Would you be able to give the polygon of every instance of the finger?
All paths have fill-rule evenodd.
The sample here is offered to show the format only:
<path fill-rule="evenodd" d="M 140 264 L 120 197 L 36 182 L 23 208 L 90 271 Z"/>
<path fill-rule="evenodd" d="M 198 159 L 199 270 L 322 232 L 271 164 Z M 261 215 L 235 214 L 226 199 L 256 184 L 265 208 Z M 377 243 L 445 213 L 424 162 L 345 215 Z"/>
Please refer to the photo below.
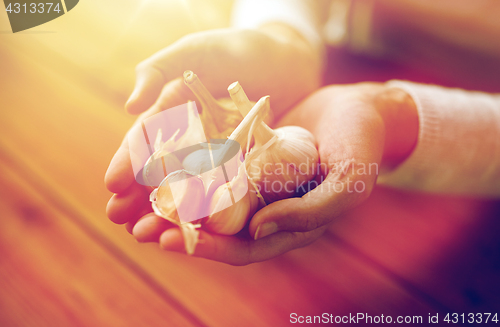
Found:
<path fill-rule="evenodd" d="M 310 192 L 300 198 L 292 198 L 279 201 L 270 204 L 255 214 L 250 223 L 249 228 L 250 233 L 255 239 L 259 239 L 280 231 L 307 232 L 328 224 L 334 217 L 338 217 L 348 210 L 356 206 L 367 198 L 375 181 L 373 176 L 358 176 L 350 174 L 345 175 L 341 174 L 331 173 L 320 185 Z"/>
<path fill-rule="evenodd" d="M 149 202 L 146 189 L 138 184 L 137 185 L 133 185 L 123 193 L 114 194 L 108 202 L 106 210 L 108 218 L 113 222 L 117 224 L 123 224 L 134 219 L 139 211 Z"/>
<path fill-rule="evenodd" d="M 166 81 L 161 71 L 153 65 L 148 62 L 143 62 L 136 67 L 136 83 L 134 89 L 125 106 L 126 111 L 131 114 L 138 114 L 145 111 L 154 104 Z"/>
<path fill-rule="evenodd" d="M 287 199 L 272 203 L 255 214 L 249 225 L 249 232 L 257 240 L 282 230 L 301 232 L 313 230 L 330 222 L 335 218 L 364 201 L 369 195 L 376 180 L 383 151 L 385 134 L 383 121 L 369 101 L 355 93 L 346 97 L 342 94 L 331 94 L 327 87 L 326 91 L 318 93 L 319 98 L 314 96 L 305 101 L 294 109 L 289 116 L 295 121 L 304 123 L 306 128 L 310 129 L 316 137 L 321 161 L 321 168 L 325 167 L 328 172 L 327 178 L 316 188 L 300 198 Z M 307 120 L 307 115 L 314 116 L 313 110 L 317 110 L 319 117 Z M 375 164 L 375 169 L 371 170 L 371 166 Z"/>
<path fill-rule="evenodd" d="M 141 218 L 139 220 L 135 225 L 132 231 L 133 236 L 135 237 L 138 242 L 159 242 L 160 237 L 164 231 L 175 226 L 172 223 L 163 218 L 157 216 L 153 213 L 149 213 Z"/>
<path fill-rule="evenodd" d="M 107 189 L 111 192 L 116 193 L 121 193 L 128 189 L 135 180 L 130 156 L 128 139 L 126 136 L 125 138 L 117 151 L 113 157 L 107 170 L 105 176 L 105 185 Z"/>
<path fill-rule="evenodd" d="M 250 239 L 223 235 L 213 234 L 200 230 L 199 241 L 195 249 L 194 256 L 200 257 L 233 265 L 245 265 L 270 259 L 293 249 L 307 245 L 314 241 L 324 232 L 325 228 L 320 228 L 313 231 L 304 233 L 284 232 L 277 233 L 269 237 L 255 241 Z M 162 249 L 180 252 L 184 252 L 184 245 L 181 231 L 177 228 L 173 228 L 165 231 L 160 238 L 160 245 Z"/>
<path fill-rule="evenodd" d="M 148 201 L 149 202 L 144 202 L 143 208 L 131 219 L 124 225 L 126 229 L 129 234 L 133 235 L 133 229 L 138 221 L 143 217 L 153 212 L 150 202 Z"/>
<path fill-rule="evenodd" d="M 154 113 L 174 107 L 180 105 L 185 104 L 189 100 L 193 100 L 194 96 L 190 89 L 186 86 L 182 77 L 174 79 L 165 85 L 162 90 L 160 95 L 156 101 L 154 105 Z"/>
<path fill-rule="evenodd" d="M 113 157 L 105 175 L 105 184 L 108 190 L 114 193 L 120 193 L 128 189 L 135 180 L 130 154 L 130 146 L 129 137 L 135 138 L 137 133 L 142 138 L 142 128 L 140 122 L 149 117 L 161 111 L 186 103 L 192 97 L 192 93 L 184 84 L 182 78 L 178 78 L 165 85 L 155 105 L 141 115 L 129 132 Z M 139 131 L 135 131 L 138 127 Z"/>
<path fill-rule="evenodd" d="M 190 53 L 193 47 L 189 46 L 189 42 L 185 38 L 176 42 L 170 46 L 158 52 L 138 65 L 136 69 L 136 83 L 134 89 L 125 106 L 127 112 L 133 114 L 138 114 L 150 108 L 156 101 L 164 85 L 168 82 L 176 78 L 181 77 L 184 70 L 186 69 L 184 63 L 185 62 L 193 59 Z"/>

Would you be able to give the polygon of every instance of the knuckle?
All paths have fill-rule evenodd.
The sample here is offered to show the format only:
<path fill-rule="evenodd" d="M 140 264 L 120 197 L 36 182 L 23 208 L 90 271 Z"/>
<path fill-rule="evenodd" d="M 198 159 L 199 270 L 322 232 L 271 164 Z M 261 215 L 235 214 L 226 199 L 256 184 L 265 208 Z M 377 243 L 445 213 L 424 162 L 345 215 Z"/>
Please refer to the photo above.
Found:
<path fill-rule="evenodd" d="M 148 60 L 145 60 L 136 65 L 135 70 L 137 74 L 139 74 L 150 69 L 151 66 Z"/>
<path fill-rule="evenodd" d="M 319 223 L 316 215 L 307 215 L 306 218 L 304 227 L 305 231 L 311 231 L 316 229 L 319 227 Z"/>

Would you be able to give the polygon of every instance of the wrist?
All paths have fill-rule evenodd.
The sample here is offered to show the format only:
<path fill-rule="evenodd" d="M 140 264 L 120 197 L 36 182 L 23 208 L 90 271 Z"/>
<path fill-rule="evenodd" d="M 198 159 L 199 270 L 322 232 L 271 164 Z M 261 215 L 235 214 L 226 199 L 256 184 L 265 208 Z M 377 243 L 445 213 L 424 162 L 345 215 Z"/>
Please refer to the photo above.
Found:
<path fill-rule="evenodd" d="M 263 25 L 258 28 L 259 31 L 267 35 L 276 41 L 295 49 L 303 56 L 309 58 L 310 64 L 316 66 L 320 66 L 323 60 L 322 53 L 319 47 L 315 45 L 302 34 L 293 27 L 284 23 L 276 22 L 272 22 Z"/>
<path fill-rule="evenodd" d="M 382 165 L 390 169 L 393 169 L 407 159 L 413 151 L 417 143 L 419 127 L 418 112 L 415 103 L 410 95 L 401 89 L 383 86 L 376 97 L 376 106 L 383 119 L 385 127 L 385 136 L 384 151 L 382 159 Z"/>

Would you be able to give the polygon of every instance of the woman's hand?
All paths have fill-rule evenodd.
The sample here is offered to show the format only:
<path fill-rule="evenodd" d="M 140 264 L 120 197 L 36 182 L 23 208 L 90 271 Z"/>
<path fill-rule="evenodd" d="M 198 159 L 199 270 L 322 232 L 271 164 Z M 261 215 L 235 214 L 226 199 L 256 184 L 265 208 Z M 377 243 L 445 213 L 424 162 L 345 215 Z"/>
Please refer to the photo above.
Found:
<path fill-rule="evenodd" d="M 275 116 L 279 116 L 283 111 L 319 87 L 320 79 L 320 55 L 301 36 L 288 26 L 280 24 L 269 24 L 258 30 L 241 30 L 229 29 L 208 31 L 188 35 L 144 61 L 137 66 L 137 78 L 135 88 L 126 105 L 127 111 L 134 114 L 142 113 L 128 135 L 133 135 L 134 129 L 142 128 L 140 122 L 146 118 L 159 112 L 184 103 L 193 97 L 191 92 L 180 78 L 185 70 L 193 70 L 200 78 L 215 97 L 227 97 L 227 86 L 238 79 L 252 100 L 268 94 L 273 97 Z M 105 185 L 114 194 L 106 207 L 108 216 L 113 222 L 121 224 L 127 223 L 127 227 L 130 232 L 138 219 L 152 210 L 147 190 L 135 181 L 130 159 L 128 138 L 126 137 L 111 162 L 105 177 Z"/>
<path fill-rule="evenodd" d="M 201 231 L 200 240 L 194 255 L 237 265 L 247 264 L 268 259 L 293 249 L 307 245 L 321 236 L 328 224 L 347 211 L 355 207 L 368 198 L 375 184 L 379 171 L 392 169 L 408 157 L 416 143 L 418 135 L 418 117 L 414 102 L 408 94 L 398 89 L 388 89 L 383 84 L 365 83 L 354 85 L 325 87 L 313 94 L 297 106 L 281 120 L 280 125 L 296 125 L 304 127 L 313 132 L 318 143 L 322 171 L 316 180 L 320 185 L 300 198 L 291 198 L 275 202 L 257 212 L 251 220 L 249 226 L 250 235 L 223 236 Z M 183 238 L 178 228 L 169 228 L 168 223 L 163 222 L 153 215 L 149 215 L 139 222 L 134 230 L 134 235 L 140 239 L 147 235 L 154 235 L 159 238 L 161 247 L 168 250 L 183 251 Z"/>
<path fill-rule="evenodd" d="M 215 97 L 228 97 L 227 88 L 231 83 L 237 80 L 243 85 L 250 99 L 258 99 L 265 95 L 270 95 L 275 101 L 275 110 L 280 113 L 319 87 L 321 75 L 321 55 L 302 36 L 286 25 L 276 23 L 264 26 L 258 30 L 245 30 L 229 29 L 211 30 L 187 35 L 170 46 L 158 52 L 138 65 L 136 70 L 137 76 L 135 88 L 126 105 L 127 112 L 134 114 L 141 113 L 153 105 L 157 100 L 164 85 L 182 75 L 185 70 L 191 70 L 195 72 Z M 173 106 L 169 97 L 174 95 L 163 92 L 161 101 L 165 110 Z"/>

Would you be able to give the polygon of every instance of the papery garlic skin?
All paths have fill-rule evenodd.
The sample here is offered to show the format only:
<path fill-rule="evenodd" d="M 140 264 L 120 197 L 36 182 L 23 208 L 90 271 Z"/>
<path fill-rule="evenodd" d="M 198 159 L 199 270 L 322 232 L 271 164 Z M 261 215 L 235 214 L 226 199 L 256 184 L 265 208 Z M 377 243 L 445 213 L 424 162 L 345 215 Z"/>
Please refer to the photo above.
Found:
<path fill-rule="evenodd" d="M 202 180 L 198 176 L 194 176 L 185 170 L 180 170 L 167 175 L 158 188 L 151 193 L 150 198 L 154 212 L 159 216 L 164 218 L 177 224 L 182 223 L 195 221 L 201 218 L 199 213 L 205 201 L 205 192 Z"/>
<path fill-rule="evenodd" d="M 226 235 L 233 235 L 241 231 L 248 221 L 256 211 L 258 207 L 258 199 L 254 191 L 249 187 L 243 164 L 236 177 L 230 182 L 220 186 L 213 195 L 210 201 L 210 214 L 204 222 L 204 226 L 209 230 L 216 233 Z"/>
<path fill-rule="evenodd" d="M 195 106 L 194 101 L 188 101 L 187 106 L 187 127 L 184 133 L 176 140 L 175 139 L 179 131 L 175 133 L 172 137 L 164 143 L 158 153 L 158 157 L 162 155 L 166 152 L 171 152 L 183 149 L 205 140 L 205 135 L 202 124 L 200 122 L 199 115 L 197 111 Z M 183 160 L 183 157 L 178 159 Z"/>
<path fill-rule="evenodd" d="M 166 176 L 170 173 L 182 169 L 183 167 L 178 157 L 172 153 L 175 151 L 187 147 L 193 144 L 193 140 L 204 140 L 204 135 L 203 128 L 198 122 L 197 114 L 193 101 L 187 102 L 187 130 L 179 137 L 180 130 L 177 130 L 169 139 L 164 142 L 162 140 L 162 128 L 158 129 L 154 145 L 153 144 L 154 152 L 148 159 L 144 165 L 142 173 L 142 177 L 145 185 L 151 187 L 157 187 Z"/>
<path fill-rule="evenodd" d="M 298 187 L 314 178 L 319 157 L 314 136 L 309 131 L 297 126 L 287 126 L 273 130 L 262 121 L 256 128 L 254 133 L 255 143 L 251 151 L 247 156 L 247 172 L 250 179 L 267 204 L 294 196 Z M 227 87 L 230 95 L 240 111 L 245 117 L 249 114 L 251 105 L 249 100 L 240 84 L 236 82 Z M 270 107 L 270 103 L 267 100 L 265 106 Z"/>
<path fill-rule="evenodd" d="M 203 182 L 199 177 L 190 174 L 184 170 L 179 170 L 168 175 L 156 189 L 150 194 L 150 200 L 152 203 L 152 207 L 156 215 L 165 219 L 180 227 L 183 236 L 186 252 L 189 255 L 194 254 L 195 248 L 199 240 L 199 232 L 197 229 L 202 225 L 194 223 L 202 218 L 199 215 L 201 209 L 205 203 L 205 196 Z"/>

